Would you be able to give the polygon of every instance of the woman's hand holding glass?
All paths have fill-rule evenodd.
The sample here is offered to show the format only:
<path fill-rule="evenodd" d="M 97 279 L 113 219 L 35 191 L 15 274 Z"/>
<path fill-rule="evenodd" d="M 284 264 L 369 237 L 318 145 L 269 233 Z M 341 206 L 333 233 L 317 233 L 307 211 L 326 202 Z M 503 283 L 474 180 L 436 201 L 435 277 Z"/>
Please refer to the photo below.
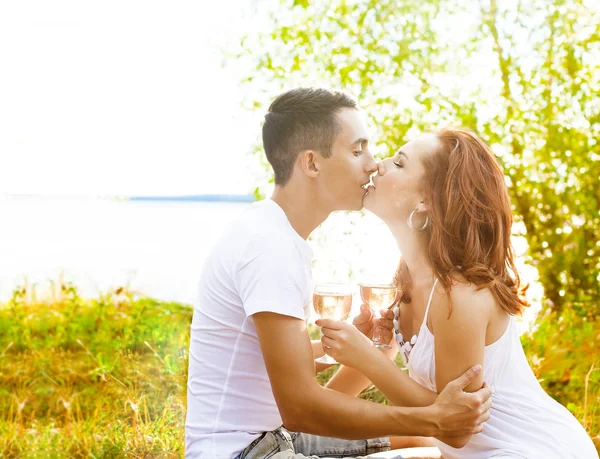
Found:
<path fill-rule="evenodd" d="M 369 304 L 363 303 L 360 308 L 360 314 L 354 318 L 352 324 L 362 333 L 367 337 L 372 338 L 376 328 L 379 328 L 380 338 L 384 343 L 389 343 L 393 341 L 394 335 L 393 321 L 394 317 L 393 309 L 384 309 L 379 311 L 381 317 L 377 318 L 375 314 L 370 307 Z"/>
<path fill-rule="evenodd" d="M 372 339 L 376 347 L 381 350 L 389 350 L 393 348 L 389 344 L 393 336 L 393 331 L 390 336 L 381 334 L 387 329 L 393 329 L 393 313 L 390 308 L 398 301 L 400 295 L 400 291 L 394 284 L 370 284 L 364 283 L 360 285 L 360 292 L 362 301 L 369 306 L 372 311 L 376 316 Z M 388 322 L 391 318 L 392 322 Z"/>

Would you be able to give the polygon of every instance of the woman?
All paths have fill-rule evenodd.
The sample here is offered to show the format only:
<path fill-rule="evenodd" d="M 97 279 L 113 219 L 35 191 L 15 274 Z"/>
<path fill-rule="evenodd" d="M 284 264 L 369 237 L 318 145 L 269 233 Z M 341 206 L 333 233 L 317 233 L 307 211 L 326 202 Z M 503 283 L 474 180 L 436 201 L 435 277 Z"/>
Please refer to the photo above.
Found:
<path fill-rule="evenodd" d="M 438 438 L 436 443 L 445 459 L 521 458 L 534 459 L 567 458 L 590 459 L 599 457 L 591 439 L 571 413 L 543 391 L 528 364 L 519 340 L 515 319 L 527 305 L 515 266 L 511 240 L 512 213 L 504 177 L 501 168 L 485 143 L 466 130 L 445 129 L 434 135 L 427 135 L 404 145 L 393 157 L 381 162 L 364 202 L 365 207 L 383 220 L 391 230 L 402 253 L 397 280 L 403 295 L 396 312 L 397 340 L 413 381 L 404 378 L 401 370 L 350 325 L 323 319 L 316 324 L 323 326 L 323 346 L 336 360 L 365 374 L 395 405 L 428 405 L 448 383 L 472 365 L 481 364 L 484 370 L 467 390 L 471 391 L 481 388 L 484 381 L 494 389 L 491 417 L 480 434 L 456 439 Z M 398 386 L 419 383 L 419 389 L 411 388 L 412 397 L 407 397 L 407 387 Z"/>

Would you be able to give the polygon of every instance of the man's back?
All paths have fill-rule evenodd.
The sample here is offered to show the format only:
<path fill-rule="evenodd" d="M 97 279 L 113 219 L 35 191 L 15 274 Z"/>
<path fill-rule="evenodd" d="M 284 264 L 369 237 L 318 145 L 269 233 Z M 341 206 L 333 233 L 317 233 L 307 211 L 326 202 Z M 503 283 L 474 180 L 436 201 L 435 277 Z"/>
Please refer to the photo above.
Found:
<path fill-rule="evenodd" d="M 310 269 L 311 251 L 306 242 L 294 231 L 281 207 L 268 199 L 252 206 L 219 241 L 205 262 L 199 286 L 191 329 L 186 430 L 186 457 L 233 458 L 263 432 L 277 429 L 282 423 L 272 392 L 251 314 L 268 310 L 304 320 L 307 316 L 311 287 Z"/>

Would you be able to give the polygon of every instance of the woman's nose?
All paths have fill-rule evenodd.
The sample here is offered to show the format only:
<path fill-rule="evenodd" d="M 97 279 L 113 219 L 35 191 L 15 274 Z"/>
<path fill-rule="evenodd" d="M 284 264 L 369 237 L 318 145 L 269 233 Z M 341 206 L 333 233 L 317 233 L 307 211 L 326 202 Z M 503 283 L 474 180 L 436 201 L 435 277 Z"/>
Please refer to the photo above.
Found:
<path fill-rule="evenodd" d="M 379 161 L 377 164 L 377 172 L 380 176 L 385 174 L 385 166 L 384 161 Z"/>

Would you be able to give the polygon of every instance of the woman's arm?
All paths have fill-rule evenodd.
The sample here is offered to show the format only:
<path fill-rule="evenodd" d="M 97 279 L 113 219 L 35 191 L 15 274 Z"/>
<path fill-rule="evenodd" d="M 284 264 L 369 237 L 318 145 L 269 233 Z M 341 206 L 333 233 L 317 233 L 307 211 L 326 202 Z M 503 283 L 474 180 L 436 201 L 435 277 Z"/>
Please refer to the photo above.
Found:
<path fill-rule="evenodd" d="M 494 298 L 488 290 L 476 291 L 476 286 L 460 283 L 453 286 L 449 294 L 438 298 L 430 308 L 430 320 L 435 336 L 435 349 L 436 383 L 437 391 L 441 392 L 447 384 L 473 365 L 480 364 L 483 369 L 486 331 L 490 318 L 490 313 L 495 305 Z M 469 442 L 471 435 L 450 439 L 438 438 L 456 448 L 461 448 Z M 473 392 L 481 388 L 483 384 L 483 370 L 478 376 L 464 391 Z"/>
<path fill-rule="evenodd" d="M 311 346 L 314 360 L 315 359 L 322 357 L 324 354 L 323 348 L 320 340 L 311 340 Z M 315 374 L 325 370 L 331 366 L 331 364 L 326 364 L 315 362 Z"/>
<path fill-rule="evenodd" d="M 395 406 L 416 407 L 430 406 L 436 400 L 437 394 L 425 388 L 413 380 L 401 369 L 383 352 L 374 347 L 371 340 L 358 332 L 354 327 L 344 323 L 327 319 L 321 319 L 317 321 L 317 325 L 323 325 L 322 331 L 324 335 L 322 342 L 324 346 L 330 347 L 329 354 L 341 363 L 350 367 L 345 372 L 364 376 L 359 376 L 361 383 L 370 380 Z M 360 387 L 357 382 L 356 388 Z"/>
<path fill-rule="evenodd" d="M 392 404 L 397 406 L 420 407 L 431 405 L 435 400 L 438 394 L 424 387 L 409 377 L 407 373 L 386 357 L 380 351 L 373 347 L 372 357 L 364 362 L 360 367 L 360 371 L 381 391 Z"/>
<path fill-rule="evenodd" d="M 342 365 L 332 378 L 328 382 L 325 387 L 329 389 L 356 397 L 371 384 L 371 381 L 364 375 L 355 369 Z"/>
<path fill-rule="evenodd" d="M 367 376 L 356 369 L 348 366 L 342 365 L 339 369 L 326 385 L 327 388 L 353 396 L 357 396 L 364 390 L 372 384 L 372 382 Z M 390 335 L 391 337 L 387 343 L 393 347 L 389 350 L 380 351 L 380 354 L 384 355 L 388 361 L 393 362 L 398 352 L 398 349 L 392 335 Z"/>

